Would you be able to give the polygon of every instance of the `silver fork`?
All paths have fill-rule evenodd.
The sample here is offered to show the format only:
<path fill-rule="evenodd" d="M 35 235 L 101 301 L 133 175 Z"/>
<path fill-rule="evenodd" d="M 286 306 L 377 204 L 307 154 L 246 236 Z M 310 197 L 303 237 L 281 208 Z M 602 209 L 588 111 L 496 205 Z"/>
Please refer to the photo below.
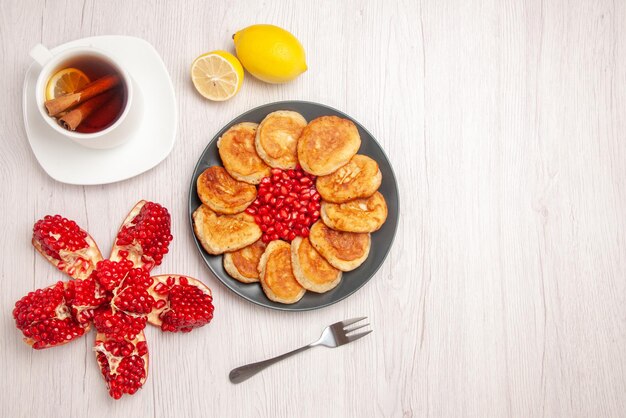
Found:
<path fill-rule="evenodd" d="M 369 325 L 369 323 L 350 328 L 349 326 L 368 318 L 366 317 L 360 317 L 338 322 L 328 326 L 324 329 L 319 339 L 313 343 L 270 359 L 250 364 L 233 369 L 229 374 L 229 378 L 232 383 L 240 383 L 248 379 L 262 370 L 286 358 L 316 346 L 323 346 L 333 348 L 355 341 L 369 334 L 372 330 L 351 334 L 355 331 Z"/>

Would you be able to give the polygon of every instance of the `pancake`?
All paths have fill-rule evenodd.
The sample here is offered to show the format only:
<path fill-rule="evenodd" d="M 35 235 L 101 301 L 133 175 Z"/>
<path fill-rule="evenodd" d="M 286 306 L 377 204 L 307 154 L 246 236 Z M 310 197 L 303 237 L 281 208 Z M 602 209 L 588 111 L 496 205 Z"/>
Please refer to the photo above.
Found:
<path fill-rule="evenodd" d="M 291 246 L 284 241 L 276 240 L 269 243 L 259 262 L 259 276 L 262 288 L 268 298 L 272 301 L 287 304 L 291 304 L 300 300 L 306 291 L 297 281 L 293 273 L 291 259 Z"/>
<path fill-rule="evenodd" d="M 193 213 L 194 232 L 204 249 L 210 254 L 221 254 L 228 251 L 235 251 L 245 247 L 253 243 L 259 239 L 262 234 L 261 230 L 254 220 L 252 216 L 244 212 L 232 215 L 219 215 L 212 210 L 207 206 L 203 204 L 197 209 Z"/>
<path fill-rule="evenodd" d="M 295 111 L 274 111 L 267 115 L 259 125 L 256 131 L 255 142 L 256 151 L 262 160 L 271 167 L 283 169 L 294 169 L 298 163 L 297 154 L 297 147 L 298 139 L 307 123 L 303 116 Z"/>
<path fill-rule="evenodd" d="M 339 204 L 326 202 L 322 201 L 320 212 L 323 222 L 329 227 L 336 230 L 349 232 L 366 233 L 377 231 L 382 226 L 386 219 L 388 211 L 385 199 L 379 192 L 375 192 L 371 197 L 362 199 L 357 199 L 344 203 Z"/>
<path fill-rule="evenodd" d="M 382 180 L 382 175 L 379 169 L 377 162 L 368 156 L 356 154 L 348 163 L 329 175 L 318 177 L 316 181 L 316 187 L 323 200 L 335 203 L 343 203 L 353 199 L 369 197 L 379 188 Z"/>
<path fill-rule="evenodd" d="M 355 233 L 338 231 L 328 228 L 322 221 L 318 221 L 311 227 L 309 239 L 314 248 L 334 267 L 343 271 L 350 271 L 355 269 L 363 263 L 368 256 L 371 244 L 371 239 L 369 234 L 365 233 Z"/>
<path fill-rule="evenodd" d="M 256 152 L 255 145 L 255 140 L 257 124 L 248 122 L 244 122 L 232 126 L 218 140 L 217 145 L 220 157 L 224 166 L 230 175 L 236 179 L 251 184 L 258 184 L 262 178 L 270 175 L 270 167 L 266 165 Z"/>
<path fill-rule="evenodd" d="M 357 127 L 352 121 L 334 116 L 322 116 L 310 122 L 304 129 L 298 141 L 297 149 L 299 162 L 303 169 L 309 173 L 319 176 L 330 174 L 350 161 L 359 149 L 361 142 Z"/>
<path fill-rule="evenodd" d="M 311 244 L 308 238 L 296 237 L 291 243 L 291 257 L 293 273 L 297 281 L 307 290 L 319 293 L 326 292 L 334 288 L 340 283 L 342 276 L 342 272 L 328 263 Z"/>
<path fill-rule="evenodd" d="M 261 256 L 265 250 L 266 246 L 260 239 L 254 243 L 237 251 L 225 253 L 223 259 L 223 265 L 228 274 L 237 280 L 244 283 L 251 283 L 259 281 L 258 264 Z"/>
<path fill-rule="evenodd" d="M 255 199 L 257 194 L 256 187 L 250 184 L 236 180 L 222 167 L 218 166 L 214 166 L 206 169 L 197 179 L 197 192 L 201 201 L 215 211 L 222 214 L 232 214 L 241 212 L 247 208 Z"/>

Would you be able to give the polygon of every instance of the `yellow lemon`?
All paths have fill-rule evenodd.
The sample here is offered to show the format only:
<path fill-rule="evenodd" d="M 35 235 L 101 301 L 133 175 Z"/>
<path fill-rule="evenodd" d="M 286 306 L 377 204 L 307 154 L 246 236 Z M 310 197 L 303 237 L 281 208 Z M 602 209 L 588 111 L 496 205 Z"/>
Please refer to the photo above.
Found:
<path fill-rule="evenodd" d="M 237 94 L 243 82 L 244 74 L 243 67 L 237 58 L 233 55 L 225 51 L 217 50 L 202 55 L 196 58 L 192 64 L 191 69 L 191 75 L 194 86 L 202 96 L 214 101 L 223 101 L 229 99 Z"/>
<path fill-rule="evenodd" d="M 50 100 L 63 95 L 76 92 L 81 89 L 90 82 L 89 78 L 80 70 L 73 68 L 66 68 L 54 74 L 49 80 L 46 87 L 46 93 L 45 91 L 46 100 Z"/>
<path fill-rule="evenodd" d="M 234 42 L 237 55 L 246 70 L 256 78 L 269 83 L 283 83 L 293 80 L 307 69 L 304 49 L 298 39 L 289 32 L 277 26 L 265 24 L 261 24 L 248 27 L 239 31 L 233 35 Z"/>

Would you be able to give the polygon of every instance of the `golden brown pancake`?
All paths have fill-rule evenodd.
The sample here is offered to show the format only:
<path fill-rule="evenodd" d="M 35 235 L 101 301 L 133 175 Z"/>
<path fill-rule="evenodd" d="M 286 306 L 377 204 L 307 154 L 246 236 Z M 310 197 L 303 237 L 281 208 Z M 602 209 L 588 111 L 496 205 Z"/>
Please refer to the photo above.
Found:
<path fill-rule="evenodd" d="M 253 243 L 261 237 L 262 232 L 252 216 L 244 212 L 232 215 L 219 215 L 212 210 L 207 206 L 203 204 L 197 209 L 193 213 L 194 232 L 204 249 L 210 254 L 221 254 L 228 251 L 236 251 Z"/>
<path fill-rule="evenodd" d="M 337 204 L 322 201 L 320 213 L 323 221 L 328 227 L 336 230 L 349 232 L 366 233 L 377 231 L 382 226 L 386 219 L 388 210 L 385 199 L 379 192 L 375 192 L 370 198 L 357 199 L 344 203 Z"/>
<path fill-rule="evenodd" d="M 298 282 L 293 273 L 291 259 L 291 246 L 284 241 L 276 240 L 269 243 L 259 262 L 259 277 L 263 290 L 268 298 L 273 301 L 286 304 L 291 304 L 297 302 L 303 297 L 305 290 Z"/>
<path fill-rule="evenodd" d="M 318 177 L 316 181 L 316 187 L 323 200 L 335 203 L 342 203 L 353 199 L 369 197 L 379 188 L 382 180 L 382 175 L 376 161 L 364 155 L 357 154 L 345 165 L 328 175 Z"/>
<path fill-rule="evenodd" d="M 355 233 L 339 231 L 328 228 L 320 219 L 311 227 L 309 239 L 314 248 L 334 267 L 340 270 L 345 271 L 353 270 L 362 264 L 368 256 L 371 244 L 370 234 L 366 233 Z"/>
<path fill-rule="evenodd" d="M 224 253 L 223 264 L 225 269 L 229 275 L 241 282 L 246 283 L 259 282 L 258 264 L 261 256 L 265 250 L 266 246 L 260 239 L 254 243 L 237 251 Z"/>
<path fill-rule="evenodd" d="M 218 166 L 214 166 L 206 169 L 197 179 L 197 192 L 201 201 L 215 211 L 222 214 L 232 214 L 241 212 L 247 208 L 256 198 L 256 187 L 250 184 L 236 180 L 222 167 Z"/>
<path fill-rule="evenodd" d="M 291 258 L 294 275 L 297 281 L 307 290 L 319 293 L 326 292 L 334 288 L 340 283 L 342 276 L 342 272 L 328 263 L 311 244 L 308 238 L 296 237 L 291 243 Z"/>
<path fill-rule="evenodd" d="M 361 142 L 357 127 L 352 121 L 334 116 L 322 116 L 310 122 L 304 129 L 298 141 L 298 157 L 300 164 L 305 171 L 318 176 L 328 175 L 349 162 L 359 149 Z"/>
<path fill-rule="evenodd" d="M 294 169 L 298 163 L 297 154 L 297 147 L 298 139 L 307 123 L 303 116 L 295 111 L 274 111 L 267 115 L 259 125 L 256 131 L 255 144 L 256 150 L 261 159 L 271 167 L 285 169 Z"/>
<path fill-rule="evenodd" d="M 238 180 L 253 184 L 258 184 L 262 178 L 270 175 L 270 167 L 266 165 L 256 152 L 255 143 L 256 130 L 258 125 L 254 123 L 246 122 L 234 125 L 225 132 L 219 139 L 217 144 L 222 163 L 231 176 Z"/>

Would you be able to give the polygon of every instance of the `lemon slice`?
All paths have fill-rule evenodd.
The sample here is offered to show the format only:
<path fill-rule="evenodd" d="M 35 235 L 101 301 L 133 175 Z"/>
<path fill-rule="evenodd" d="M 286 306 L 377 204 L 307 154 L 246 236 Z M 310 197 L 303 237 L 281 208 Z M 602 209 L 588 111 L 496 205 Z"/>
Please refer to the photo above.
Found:
<path fill-rule="evenodd" d="M 233 55 L 225 51 L 213 51 L 202 55 L 195 59 L 191 67 L 191 75 L 193 83 L 195 87 L 201 95 L 208 99 L 216 101 L 222 101 L 227 100 L 236 95 L 241 87 L 244 76 L 243 67 L 237 58 Z"/>
<path fill-rule="evenodd" d="M 65 94 L 73 93 L 81 89 L 90 82 L 89 78 L 81 71 L 75 68 L 66 68 L 56 73 L 51 77 L 46 86 L 46 100 L 50 100 Z"/>

